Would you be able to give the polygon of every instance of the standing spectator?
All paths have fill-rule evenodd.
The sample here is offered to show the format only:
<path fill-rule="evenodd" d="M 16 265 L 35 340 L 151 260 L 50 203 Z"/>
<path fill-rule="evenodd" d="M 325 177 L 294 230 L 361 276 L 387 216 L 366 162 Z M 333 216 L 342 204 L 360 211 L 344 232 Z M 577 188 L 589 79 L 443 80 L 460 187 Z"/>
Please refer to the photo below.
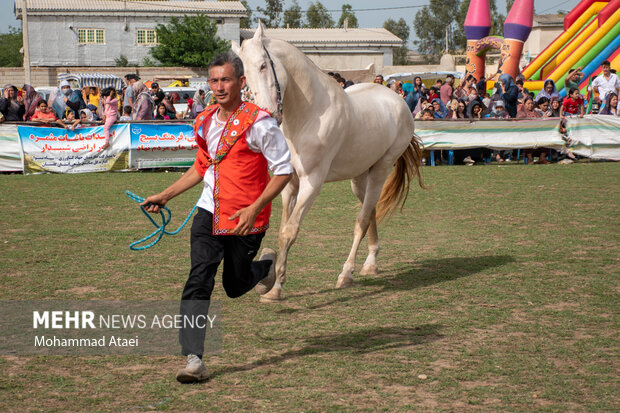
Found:
<path fill-rule="evenodd" d="M 471 94 L 472 90 L 475 86 L 476 79 L 473 75 L 469 74 L 464 78 L 454 92 L 455 97 L 459 98 L 467 98 Z"/>
<path fill-rule="evenodd" d="M 613 91 L 612 93 L 608 93 L 606 99 L 605 104 L 603 108 L 599 114 L 604 115 L 612 115 L 617 116 L 619 115 L 618 106 L 618 96 Z"/>
<path fill-rule="evenodd" d="M 414 78 L 413 85 L 413 93 L 417 96 L 413 97 L 416 102 L 420 99 L 419 98 L 427 94 L 427 91 L 422 81 L 421 77 L 417 76 Z"/>
<path fill-rule="evenodd" d="M 151 85 L 151 93 L 156 106 L 163 102 L 165 95 L 163 91 L 160 88 L 157 82 L 153 82 Z"/>
<path fill-rule="evenodd" d="M 136 82 L 140 80 L 139 76 L 135 74 L 126 74 L 125 77 L 125 81 L 127 86 L 123 98 L 123 106 L 133 106 L 134 100 L 132 85 Z"/>
<path fill-rule="evenodd" d="M 575 69 L 570 69 L 565 79 L 564 89 L 568 97 L 571 88 L 579 89 L 579 86 L 585 74 L 581 72 L 582 68 L 583 67 L 579 67 Z"/>
<path fill-rule="evenodd" d="M 84 89 L 83 97 L 86 104 L 87 105 L 91 105 L 95 107 L 97 109 L 99 109 L 100 103 L 100 92 L 98 87 L 88 87 Z"/>
<path fill-rule="evenodd" d="M 384 77 L 380 74 L 377 74 L 375 78 L 373 82 L 373 83 L 381 85 L 383 85 L 384 81 Z"/>
<path fill-rule="evenodd" d="M 24 115 L 24 120 L 28 121 L 34 114 L 38 106 L 38 102 L 42 100 L 41 96 L 40 96 L 32 86 L 26 84 L 23 88 L 25 91 L 24 106 L 25 110 Z"/>
<path fill-rule="evenodd" d="M 558 92 L 555 84 L 553 80 L 551 79 L 547 79 L 544 83 L 544 85 L 543 90 L 540 91 L 536 97 L 535 101 L 537 102 L 540 99 L 544 97 L 550 100 L 551 99 L 555 97 L 559 97 L 559 93 Z"/>
<path fill-rule="evenodd" d="M 528 94 L 529 96 L 529 91 L 528 89 L 524 87 L 524 82 L 522 78 L 520 78 L 515 81 L 515 83 L 518 89 L 518 95 L 517 100 L 518 98 L 518 104 L 522 104 L 524 99 Z"/>
<path fill-rule="evenodd" d="M 3 96 L 0 99 L 0 111 L 4 116 L 7 121 L 22 121 L 24 116 L 25 110 L 22 97 L 18 96 L 17 89 L 14 85 L 8 84 L 4 86 Z"/>
<path fill-rule="evenodd" d="M 163 100 L 162 100 L 160 104 L 164 104 L 166 108 L 167 114 L 168 115 L 170 119 L 177 119 L 177 114 L 176 110 L 174 106 L 174 103 L 180 99 L 178 93 L 174 92 L 169 95 L 170 96 L 165 96 Z"/>
<path fill-rule="evenodd" d="M 444 83 L 445 82 L 441 79 L 436 79 L 435 88 L 439 91 L 443 85 Z"/>
<path fill-rule="evenodd" d="M 59 123 L 63 128 L 66 125 L 56 117 L 52 110 L 49 109 L 46 101 L 41 99 L 38 103 L 37 108 L 32 116 L 30 120 L 33 122 L 44 123 L 42 124 L 50 125 L 54 123 Z"/>
<path fill-rule="evenodd" d="M 445 83 L 441 86 L 440 91 L 440 98 L 443 103 L 447 105 L 450 100 L 452 96 L 453 91 L 454 77 L 452 74 L 448 74 L 450 75 L 447 75 Z"/>
<path fill-rule="evenodd" d="M 611 73 L 610 62 L 605 60 L 602 64 L 602 74 L 597 77 L 592 84 L 593 91 L 598 94 L 599 102 L 604 102 L 608 93 L 615 93 L 618 97 L 620 94 L 620 81 L 615 73 Z"/>
<path fill-rule="evenodd" d="M 157 112 L 155 118 L 154 116 L 154 120 L 170 120 L 170 116 L 168 114 L 166 106 L 164 103 L 160 103 L 157 107 Z"/>
<path fill-rule="evenodd" d="M 104 128 L 105 142 L 101 149 L 104 150 L 110 146 L 110 127 L 117 121 L 118 117 L 118 98 L 115 89 L 112 87 L 110 87 L 101 92 L 101 97 L 103 97 L 104 109 L 103 122 L 104 120 Z"/>
<path fill-rule="evenodd" d="M 208 106 L 208 102 L 206 99 L 206 92 L 202 89 L 198 89 L 195 93 L 193 97 L 193 102 L 192 109 L 190 112 L 190 118 L 194 119 L 200 113 Z"/>
<path fill-rule="evenodd" d="M 134 105 L 132 109 L 132 120 L 153 120 L 153 115 L 154 109 L 156 106 L 153 98 L 149 92 L 146 86 L 141 82 L 135 82 L 132 87 L 135 100 Z"/>
<path fill-rule="evenodd" d="M 518 96 L 519 92 L 518 88 L 515 84 L 510 74 L 505 73 L 500 76 L 499 81 L 499 87 L 501 98 L 504 102 L 506 107 L 506 110 L 509 114 L 511 118 L 515 118 L 517 115 L 517 110 Z"/>
<path fill-rule="evenodd" d="M 564 118 L 566 113 L 572 116 L 578 115 L 580 119 L 583 118 L 585 109 L 584 106 L 584 101 L 580 94 L 579 95 L 579 90 L 575 88 L 571 88 L 569 92 L 570 96 L 564 100 L 560 113 L 561 117 Z"/>
<path fill-rule="evenodd" d="M 122 115 L 119 119 L 120 122 L 127 122 L 132 120 L 131 113 L 132 115 L 132 107 L 130 106 L 124 106 L 123 109 L 123 117 Z"/>
<path fill-rule="evenodd" d="M 439 90 L 434 86 L 430 88 L 428 96 L 428 99 L 431 103 L 434 99 L 438 99 L 439 97 Z"/>
<path fill-rule="evenodd" d="M 72 90 L 68 81 L 62 80 L 58 89 L 53 91 L 48 101 L 48 106 L 51 106 L 57 117 L 63 117 L 66 109 L 68 107 L 76 113 L 85 108 L 86 106 L 79 90 Z"/>

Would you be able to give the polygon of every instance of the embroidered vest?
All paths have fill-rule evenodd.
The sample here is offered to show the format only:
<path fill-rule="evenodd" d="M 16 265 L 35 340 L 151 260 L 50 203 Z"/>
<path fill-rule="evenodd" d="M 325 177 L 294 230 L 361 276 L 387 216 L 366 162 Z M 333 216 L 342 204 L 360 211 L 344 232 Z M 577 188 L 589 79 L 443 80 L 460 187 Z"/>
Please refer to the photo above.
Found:
<path fill-rule="evenodd" d="M 194 135 L 199 148 L 194 165 L 197 172 L 203 177 L 210 165 L 214 165 L 214 182 L 213 197 L 214 201 L 213 222 L 213 235 L 230 235 L 238 223 L 238 219 L 230 221 L 229 217 L 239 210 L 250 205 L 261 195 L 270 179 L 267 161 L 261 153 L 256 153 L 249 149 L 246 139 L 246 132 L 256 121 L 270 115 L 257 106 L 247 102 L 242 102 L 228 120 L 221 135 L 214 158 L 210 157 L 206 140 L 199 133 L 201 126 L 203 135 L 207 135 L 212 117 L 218 109 L 219 105 L 212 105 L 198 115 L 194 124 Z M 261 233 L 268 229 L 271 210 L 271 202 L 258 215 L 250 233 Z"/>

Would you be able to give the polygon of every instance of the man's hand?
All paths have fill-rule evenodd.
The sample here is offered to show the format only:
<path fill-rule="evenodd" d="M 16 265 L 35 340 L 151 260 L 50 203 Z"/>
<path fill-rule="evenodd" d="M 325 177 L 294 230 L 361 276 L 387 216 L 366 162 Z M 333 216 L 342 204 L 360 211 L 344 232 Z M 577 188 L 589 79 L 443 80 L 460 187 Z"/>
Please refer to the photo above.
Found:
<path fill-rule="evenodd" d="M 239 210 L 235 212 L 232 216 L 228 218 L 231 221 L 239 218 L 239 221 L 237 225 L 232 231 L 233 234 L 241 236 L 245 236 L 250 234 L 250 232 L 259 213 L 253 205 L 247 207 Z"/>
<path fill-rule="evenodd" d="M 159 213 L 162 207 L 166 204 L 168 200 L 165 196 L 160 193 L 160 194 L 153 195 L 146 198 L 140 205 L 140 206 L 144 207 L 147 212 L 152 213 Z"/>

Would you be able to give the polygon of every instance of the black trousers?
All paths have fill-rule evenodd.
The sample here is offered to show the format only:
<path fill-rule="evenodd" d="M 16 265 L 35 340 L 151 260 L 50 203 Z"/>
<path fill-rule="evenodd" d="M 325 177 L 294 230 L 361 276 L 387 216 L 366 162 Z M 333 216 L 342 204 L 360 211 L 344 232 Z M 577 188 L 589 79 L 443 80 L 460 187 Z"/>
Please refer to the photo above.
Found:
<path fill-rule="evenodd" d="M 194 317 L 208 314 L 208 304 L 214 287 L 215 277 L 220 262 L 224 261 L 222 280 L 225 291 L 229 297 L 234 298 L 241 296 L 254 288 L 259 281 L 266 277 L 272 264 L 272 260 L 253 261 L 260 247 L 264 233 L 252 234 L 246 236 L 224 235 L 217 236 L 213 235 L 212 226 L 213 214 L 199 207 L 198 212 L 193 221 L 191 232 L 191 269 L 182 294 L 180 315 Z M 193 354 L 203 356 L 206 328 L 180 328 L 179 337 L 183 355 Z"/>

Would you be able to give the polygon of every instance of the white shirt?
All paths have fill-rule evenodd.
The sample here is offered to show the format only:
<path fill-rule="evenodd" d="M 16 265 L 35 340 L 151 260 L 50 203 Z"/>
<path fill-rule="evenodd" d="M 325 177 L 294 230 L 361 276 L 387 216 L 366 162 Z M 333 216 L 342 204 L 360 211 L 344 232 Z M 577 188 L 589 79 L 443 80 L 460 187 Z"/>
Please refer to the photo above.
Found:
<path fill-rule="evenodd" d="M 617 75 L 611 72 L 608 79 L 605 78 L 604 74 L 599 75 L 592 83 L 592 87 L 598 87 L 599 97 L 600 100 L 604 101 L 608 93 L 612 92 L 616 93 L 616 89 L 620 87 L 620 81 Z"/>
<path fill-rule="evenodd" d="M 290 153 L 284 136 L 279 128 L 275 119 L 271 117 L 265 117 L 255 122 L 246 132 L 246 141 L 250 150 L 257 153 L 262 153 L 267 161 L 269 168 L 274 175 L 287 175 L 293 172 L 293 168 L 290 162 Z M 212 116 L 208 132 L 205 139 L 207 144 L 209 156 L 213 159 L 215 158 L 220 138 L 226 123 L 221 121 L 217 117 L 219 112 L 219 108 Z M 214 166 L 210 165 L 207 169 L 203 178 L 204 188 L 197 206 L 213 213 L 214 209 L 213 188 L 214 190 Z M 199 129 L 199 133 L 204 137 L 204 132 Z"/>

